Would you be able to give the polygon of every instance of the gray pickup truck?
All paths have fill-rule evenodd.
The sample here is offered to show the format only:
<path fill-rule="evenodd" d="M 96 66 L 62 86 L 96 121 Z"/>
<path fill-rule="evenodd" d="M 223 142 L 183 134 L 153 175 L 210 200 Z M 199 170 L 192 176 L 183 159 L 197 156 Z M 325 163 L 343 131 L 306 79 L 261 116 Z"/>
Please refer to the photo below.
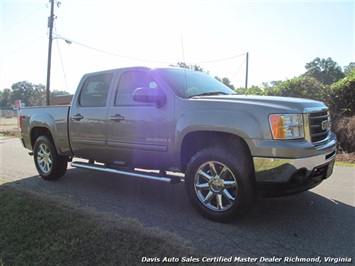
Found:
<path fill-rule="evenodd" d="M 75 167 L 132 176 L 173 183 L 184 181 L 188 198 L 199 213 L 212 220 L 225 221 L 243 215 L 251 210 L 259 195 L 285 195 L 304 191 L 314 187 L 332 174 L 336 152 L 336 138 L 330 129 L 331 125 L 329 111 L 323 103 L 311 100 L 293 98 L 237 95 L 232 90 L 205 73 L 177 68 L 160 68 L 132 67 L 85 74 L 81 80 L 70 106 L 61 106 L 22 108 L 21 113 L 22 143 L 34 157 L 34 162 L 40 176 L 47 180 L 57 179 L 65 174 L 68 162 Z"/>

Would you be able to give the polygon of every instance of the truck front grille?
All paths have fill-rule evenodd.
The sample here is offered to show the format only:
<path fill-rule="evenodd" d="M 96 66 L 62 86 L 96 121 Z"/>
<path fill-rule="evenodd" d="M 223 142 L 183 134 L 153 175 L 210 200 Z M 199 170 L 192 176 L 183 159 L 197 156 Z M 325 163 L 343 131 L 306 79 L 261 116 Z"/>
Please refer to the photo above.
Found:
<path fill-rule="evenodd" d="M 329 135 L 331 128 L 331 124 L 329 112 L 328 110 L 322 110 L 320 111 L 312 112 L 309 114 L 310 128 L 310 132 L 311 142 L 315 144 L 316 145 L 321 143 L 327 139 Z"/>

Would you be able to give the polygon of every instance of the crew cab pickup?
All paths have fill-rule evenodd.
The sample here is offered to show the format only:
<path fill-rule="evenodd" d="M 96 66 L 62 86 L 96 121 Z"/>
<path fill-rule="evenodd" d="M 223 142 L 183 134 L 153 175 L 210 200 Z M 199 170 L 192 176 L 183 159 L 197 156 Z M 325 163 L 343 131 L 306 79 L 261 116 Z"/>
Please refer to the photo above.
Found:
<path fill-rule="evenodd" d="M 70 106 L 21 108 L 22 142 L 34 157 L 34 162 L 40 176 L 47 180 L 57 179 L 65 174 L 68 162 L 75 167 L 132 176 L 173 183 L 184 181 L 188 198 L 199 213 L 208 218 L 219 221 L 226 221 L 245 214 L 251 210 L 259 195 L 284 195 L 305 191 L 318 185 L 332 174 L 336 151 L 336 137 L 332 131 L 329 110 L 322 102 L 293 98 L 239 95 L 206 73 L 178 68 L 161 68 L 132 67 L 85 74 L 81 80 Z"/>

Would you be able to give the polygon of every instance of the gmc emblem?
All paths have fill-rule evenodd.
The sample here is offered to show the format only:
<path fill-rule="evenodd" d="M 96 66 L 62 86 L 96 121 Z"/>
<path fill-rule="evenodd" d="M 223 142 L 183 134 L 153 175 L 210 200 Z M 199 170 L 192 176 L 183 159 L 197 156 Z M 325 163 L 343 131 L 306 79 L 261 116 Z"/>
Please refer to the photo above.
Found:
<path fill-rule="evenodd" d="M 327 120 L 323 120 L 325 121 L 322 121 L 321 126 L 322 130 L 329 130 L 331 127 L 331 121 Z"/>

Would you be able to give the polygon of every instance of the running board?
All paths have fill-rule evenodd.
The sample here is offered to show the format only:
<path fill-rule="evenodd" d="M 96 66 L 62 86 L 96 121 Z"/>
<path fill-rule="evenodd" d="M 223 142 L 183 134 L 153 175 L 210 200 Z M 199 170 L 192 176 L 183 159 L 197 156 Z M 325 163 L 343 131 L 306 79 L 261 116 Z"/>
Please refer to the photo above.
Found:
<path fill-rule="evenodd" d="M 128 171 L 120 170 L 112 168 L 109 168 L 102 165 L 98 165 L 80 162 L 72 162 L 71 165 L 73 167 L 85 169 L 93 170 L 111 173 L 136 177 L 165 182 L 172 184 L 176 184 L 180 182 L 181 180 L 179 177 L 175 176 L 167 177 L 169 176 L 162 176 L 151 174 L 147 174 L 143 172 L 133 171 Z"/>

